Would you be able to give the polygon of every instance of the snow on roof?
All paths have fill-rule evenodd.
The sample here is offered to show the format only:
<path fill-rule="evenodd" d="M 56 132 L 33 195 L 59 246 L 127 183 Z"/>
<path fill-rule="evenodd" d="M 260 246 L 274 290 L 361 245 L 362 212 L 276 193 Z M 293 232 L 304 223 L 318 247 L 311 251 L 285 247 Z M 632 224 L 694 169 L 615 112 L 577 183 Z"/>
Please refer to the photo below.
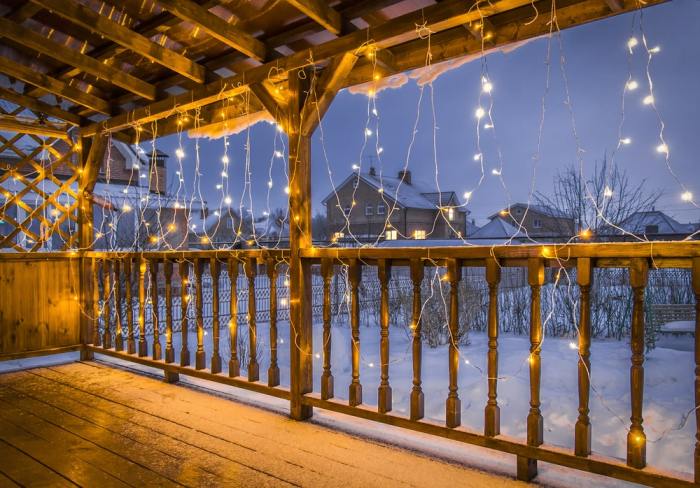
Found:
<path fill-rule="evenodd" d="M 526 237 L 522 231 L 500 218 L 494 218 L 486 224 L 478 229 L 473 234 L 468 235 L 469 239 L 499 239 L 522 238 Z"/>
<path fill-rule="evenodd" d="M 655 209 L 650 211 L 643 211 L 634 213 L 619 225 L 622 229 L 635 234 L 642 234 L 649 233 L 649 226 L 657 226 L 659 230 L 650 233 L 656 234 L 692 234 L 696 229 L 697 225 L 691 224 L 682 224 L 663 212 Z M 611 233 L 614 234 L 620 233 L 616 229 L 612 229 Z"/>
<path fill-rule="evenodd" d="M 531 204 L 519 202 L 510 205 L 507 209 L 510 211 L 515 208 L 519 208 L 528 209 L 528 212 L 534 212 L 543 215 L 558 218 L 572 218 L 572 217 L 557 209 L 548 206 L 542 205 Z M 500 216 L 500 211 L 493 214 L 488 217 L 489 219 L 493 219 Z"/>

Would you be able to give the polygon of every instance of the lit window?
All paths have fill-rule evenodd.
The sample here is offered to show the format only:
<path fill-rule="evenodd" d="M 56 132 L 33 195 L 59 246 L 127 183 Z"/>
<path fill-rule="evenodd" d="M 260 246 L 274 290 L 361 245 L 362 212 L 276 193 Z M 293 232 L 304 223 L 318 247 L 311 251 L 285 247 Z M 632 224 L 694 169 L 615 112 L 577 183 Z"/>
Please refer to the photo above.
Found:
<path fill-rule="evenodd" d="M 413 233 L 413 238 L 419 240 L 427 239 L 426 238 L 426 231 L 421 229 L 415 229 Z"/>
<path fill-rule="evenodd" d="M 397 240 L 398 234 L 397 236 L 397 231 L 394 229 L 390 229 L 392 230 L 387 230 L 385 233 L 385 240 Z"/>
<path fill-rule="evenodd" d="M 345 236 L 343 232 L 335 232 L 333 235 L 333 240 L 338 240 L 344 238 Z"/>
<path fill-rule="evenodd" d="M 454 210 L 453 208 L 449 208 L 448 211 L 448 219 L 449 221 L 453 221 L 454 219 Z"/>
<path fill-rule="evenodd" d="M 381 203 L 377 205 L 376 215 L 385 215 L 386 211 L 386 208 L 384 204 Z"/>
<path fill-rule="evenodd" d="M 371 204 L 367 204 L 365 210 L 365 215 L 368 216 L 372 216 L 374 212 L 374 206 Z"/>
<path fill-rule="evenodd" d="M 536 228 L 542 228 L 542 223 L 541 219 L 533 219 L 533 227 Z"/>

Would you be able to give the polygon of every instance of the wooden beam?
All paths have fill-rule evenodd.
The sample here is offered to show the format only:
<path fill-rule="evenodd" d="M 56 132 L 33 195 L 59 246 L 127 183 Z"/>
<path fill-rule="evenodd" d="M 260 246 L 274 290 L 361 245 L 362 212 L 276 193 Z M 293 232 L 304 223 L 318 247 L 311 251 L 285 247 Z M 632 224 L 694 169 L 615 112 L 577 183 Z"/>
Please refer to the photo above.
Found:
<path fill-rule="evenodd" d="M 50 39 L 20 25 L 0 17 L 0 35 L 11 39 L 15 42 L 66 64 L 74 66 L 87 73 L 121 87 L 135 94 L 150 100 L 156 100 L 156 90 L 155 86 L 110 65 L 97 60 Z"/>
<path fill-rule="evenodd" d="M 347 52 L 344 54 L 334 57 L 323 72 L 315 88 L 307 98 L 301 116 L 301 134 L 305 136 L 310 136 L 322 119 L 334 98 L 357 61 L 358 57 L 351 53 Z"/>
<path fill-rule="evenodd" d="M 622 0 L 605 0 L 605 2 L 608 6 L 612 12 L 618 12 L 622 11 L 624 7 L 623 8 Z"/>
<path fill-rule="evenodd" d="M 30 0 L 59 15 L 69 21 L 84 28 L 92 31 L 146 58 L 199 83 L 203 83 L 205 79 L 205 71 L 204 67 L 185 57 L 152 41 L 151 40 L 81 4 L 59 0 Z"/>
<path fill-rule="evenodd" d="M 265 44 L 246 32 L 233 25 L 190 0 L 156 0 L 162 7 L 181 19 L 195 24 L 212 37 L 252 58 L 261 61 L 265 59 L 267 50 Z"/>
<path fill-rule="evenodd" d="M 287 2 L 315 21 L 326 29 L 334 34 L 339 35 L 341 31 L 341 17 L 339 13 L 331 7 L 329 7 L 326 0 L 287 0 Z"/>
<path fill-rule="evenodd" d="M 106 101 L 88 93 L 66 83 L 39 72 L 27 66 L 15 62 L 7 58 L 0 56 L 0 72 L 18 79 L 26 83 L 33 85 L 53 94 L 71 101 L 75 103 L 89 108 L 103 114 L 110 115 L 111 111 L 109 103 Z"/>
<path fill-rule="evenodd" d="M 270 87 L 268 82 L 263 82 L 250 85 L 250 89 L 255 96 L 260 102 L 265 109 L 271 115 L 277 120 L 285 117 L 285 103 L 273 94 L 274 88 Z"/>
<path fill-rule="evenodd" d="M 20 94 L 8 89 L 0 87 L 0 98 L 4 99 L 16 105 L 21 106 L 38 113 L 42 113 L 48 116 L 61 119 L 72 125 L 77 126 L 81 125 L 81 118 L 74 114 L 63 110 L 58 107 L 25 95 Z"/>
<path fill-rule="evenodd" d="M 65 140 L 69 140 L 70 139 L 66 130 L 55 127 L 51 125 L 41 124 L 37 122 L 30 122 L 26 119 L 20 119 L 13 117 L 0 117 L 0 131 L 4 131 L 58 138 Z"/>
<path fill-rule="evenodd" d="M 376 28 L 364 29 L 249 70 L 237 75 L 222 79 L 197 89 L 171 97 L 114 117 L 103 122 L 92 124 L 82 129 L 83 135 L 90 135 L 100 130 L 114 131 L 124 129 L 135 123 L 147 123 L 170 115 L 175 107 L 182 111 L 190 110 L 245 92 L 247 85 L 267 80 L 271 69 L 286 71 L 295 67 L 308 65 L 308 58 L 320 61 L 345 52 L 352 52 L 359 56 L 371 47 L 366 44 L 366 39 L 374 39 L 376 47 L 384 48 L 394 46 L 395 63 L 398 72 L 425 66 L 426 40 L 419 39 L 414 27 L 416 22 L 426 22 L 432 33 L 433 63 L 480 52 L 482 43 L 464 34 L 463 24 L 477 20 L 484 16 L 496 16 L 491 18 L 496 30 L 493 37 L 493 46 L 497 47 L 548 34 L 550 29 L 547 23 L 550 16 L 542 15 L 535 21 L 523 26 L 523 21 L 532 19 L 531 3 L 526 0 L 503 0 L 481 9 L 481 13 L 466 11 L 459 0 L 446 1 L 394 19 Z M 605 4 L 596 0 L 558 2 L 557 19 L 562 29 L 613 15 Z M 353 72 L 344 87 L 372 80 L 372 72 L 358 70 L 357 75 Z M 662 3 L 666 0 L 650 0 L 646 6 Z M 637 6 L 630 3 L 625 6 L 625 11 L 634 10 Z M 442 35 L 439 33 L 459 26 L 460 28 Z M 385 77 L 395 74 L 388 72 L 381 75 Z"/>

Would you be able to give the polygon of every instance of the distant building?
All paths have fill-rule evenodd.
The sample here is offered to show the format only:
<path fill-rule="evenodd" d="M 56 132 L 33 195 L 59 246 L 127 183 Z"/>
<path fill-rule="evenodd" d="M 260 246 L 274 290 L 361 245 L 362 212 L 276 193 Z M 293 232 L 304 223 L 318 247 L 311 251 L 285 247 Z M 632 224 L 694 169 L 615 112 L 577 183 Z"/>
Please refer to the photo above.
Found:
<path fill-rule="evenodd" d="M 576 228 L 573 218 L 556 209 L 547 206 L 522 203 L 515 203 L 490 216 L 490 221 L 500 220 L 512 227 L 524 237 L 529 237 L 535 239 L 567 239 L 576 234 Z"/>
<path fill-rule="evenodd" d="M 413 181 L 410 171 L 400 171 L 396 177 L 390 177 L 380 174 L 372 167 L 367 173 L 353 172 L 331 193 L 323 200 L 326 210 L 329 229 L 334 240 L 351 239 L 351 235 L 361 241 L 409 239 L 454 239 L 462 237 L 466 234 L 466 217 L 468 213 L 454 191 L 441 191 L 422 183 Z"/>
<path fill-rule="evenodd" d="M 635 212 L 617 226 L 619 229 L 611 226 L 606 228 L 600 232 L 602 240 L 636 240 L 635 236 L 645 237 L 650 240 L 677 240 L 684 239 L 695 232 L 700 228 L 700 224 L 682 224 L 664 212 L 653 209 L 649 211 L 645 211 Z"/>

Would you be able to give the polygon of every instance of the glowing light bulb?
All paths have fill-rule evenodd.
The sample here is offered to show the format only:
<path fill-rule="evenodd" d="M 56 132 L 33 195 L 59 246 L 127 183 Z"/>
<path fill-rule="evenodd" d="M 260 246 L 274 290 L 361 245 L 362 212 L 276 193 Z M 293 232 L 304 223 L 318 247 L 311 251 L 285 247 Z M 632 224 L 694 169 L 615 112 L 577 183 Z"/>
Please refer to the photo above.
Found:
<path fill-rule="evenodd" d="M 232 201 L 232 198 L 230 196 L 226 196 L 224 199 L 224 203 L 227 205 L 231 205 Z"/>
<path fill-rule="evenodd" d="M 631 138 L 628 137 L 620 139 L 620 143 L 624 145 L 628 145 L 631 144 L 632 141 Z"/>
<path fill-rule="evenodd" d="M 132 207 L 127 203 L 128 204 L 124 204 L 123 209 L 122 207 L 123 212 L 127 213 L 131 211 L 132 209 Z"/>
<path fill-rule="evenodd" d="M 463 198 L 466 200 L 469 200 L 471 198 L 472 194 L 472 192 L 470 191 L 468 191 L 463 194 Z"/>
<path fill-rule="evenodd" d="M 658 153 L 667 154 L 669 153 L 669 149 L 667 145 L 665 144 L 661 144 L 656 147 L 656 150 Z"/>
<path fill-rule="evenodd" d="M 573 350 L 579 349 L 576 343 L 572 341 L 573 342 L 569 342 L 569 348 Z"/>
<path fill-rule="evenodd" d="M 371 129 L 367 128 L 365 130 L 365 135 L 368 136 L 372 136 L 373 132 Z"/>
<path fill-rule="evenodd" d="M 228 164 L 230 161 L 228 156 L 226 155 L 224 155 L 221 160 L 223 164 Z"/>
<path fill-rule="evenodd" d="M 482 153 L 477 153 L 473 156 L 473 160 L 476 161 L 480 161 L 482 158 Z"/>
<path fill-rule="evenodd" d="M 179 202 L 175 202 L 174 207 L 176 209 L 180 209 L 181 207 L 181 206 Z"/>
<path fill-rule="evenodd" d="M 284 190 L 284 191 L 286 194 L 290 194 L 290 187 L 288 186 L 286 186 Z"/>
<path fill-rule="evenodd" d="M 369 98 L 374 98 L 376 94 L 375 90 L 371 89 L 367 92 L 368 99 Z"/>
<path fill-rule="evenodd" d="M 627 90 L 631 91 L 636 90 L 639 86 L 638 82 L 634 80 L 630 80 L 626 85 Z"/>
<path fill-rule="evenodd" d="M 374 116 L 378 116 L 378 112 L 376 108 L 374 108 L 372 109 L 372 113 Z"/>
<path fill-rule="evenodd" d="M 268 184 L 268 188 L 272 188 L 273 187 L 273 183 L 270 179 L 270 181 L 268 181 L 267 186 Z"/>
<path fill-rule="evenodd" d="M 182 148 L 177 148 L 175 152 L 177 158 L 180 159 L 184 158 L 185 154 Z"/>
<path fill-rule="evenodd" d="M 468 365 L 470 364 L 470 361 L 467 359 L 465 359 L 464 362 L 467 366 Z"/>
<path fill-rule="evenodd" d="M 485 129 L 492 129 L 494 127 L 493 124 L 489 123 L 485 123 L 483 127 Z"/>
<path fill-rule="evenodd" d="M 352 165 L 352 170 L 355 171 L 359 170 L 360 169 L 359 165 L 355 164 Z"/>
<path fill-rule="evenodd" d="M 176 225 L 174 223 L 170 223 L 167 227 L 168 231 L 172 231 L 171 232 L 176 230 Z"/>
<path fill-rule="evenodd" d="M 283 153 L 280 151 L 278 150 L 274 152 L 274 156 L 278 158 L 282 158 L 283 157 Z"/>
<path fill-rule="evenodd" d="M 377 150 L 378 155 L 379 154 L 382 154 L 383 152 L 383 147 L 379 147 Z"/>
<path fill-rule="evenodd" d="M 485 93 L 491 93 L 492 89 L 493 91 L 493 86 L 491 82 L 487 81 L 482 83 L 482 91 Z"/>
<path fill-rule="evenodd" d="M 650 105 L 654 103 L 654 97 L 651 95 L 647 95 L 643 100 L 643 104 L 646 105 Z"/>
<path fill-rule="evenodd" d="M 368 366 L 371 368 L 375 367 L 374 366 L 374 364 L 375 363 L 372 362 L 368 363 Z"/>
<path fill-rule="evenodd" d="M 627 45 L 627 46 L 630 51 L 631 52 L 634 47 L 638 45 L 638 41 L 636 37 L 632 37 L 628 40 Z"/>
<path fill-rule="evenodd" d="M 486 113 L 484 109 L 482 107 L 478 107 L 475 112 L 475 115 L 477 119 L 481 119 Z"/>
<path fill-rule="evenodd" d="M 319 353 L 315 353 L 315 358 L 319 359 L 321 356 Z"/>
<path fill-rule="evenodd" d="M 220 212 L 217 210 L 218 211 L 214 211 L 214 215 L 216 216 L 220 216 Z"/>
<path fill-rule="evenodd" d="M 222 186 L 224 185 L 218 184 L 216 186 L 217 191 L 218 190 L 222 189 Z"/>
<path fill-rule="evenodd" d="M 126 188 L 125 187 L 122 191 L 122 193 L 126 194 L 128 193 L 128 189 Z"/>
<path fill-rule="evenodd" d="M 381 186 L 378 190 L 379 193 L 383 193 L 384 191 L 384 190 Z"/>
<path fill-rule="evenodd" d="M 661 50 L 660 46 L 656 46 L 650 49 L 649 48 L 649 53 L 655 54 L 660 52 Z"/>
<path fill-rule="evenodd" d="M 227 178 L 228 176 L 227 172 L 226 171 L 222 171 L 221 173 L 221 177 L 223 178 Z"/>
<path fill-rule="evenodd" d="M 495 168 L 493 169 L 492 170 L 492 174 L 496 176 L 500 176 L 502 174 L 500 169 Z"/>
<path fill-rule="evenodd" d="M 691 202 L 693 198 L 693 194 L 689 191 L 686 191 L 681 194 L 681 199 L 686 202 Z"/>
<path fill-rule="evenodd" d="M 580 237 L 584 239 L 588 239 L 591 237 L 592 233 L 590 229 L 584 229 L 579 233 Z"/>
<path fill-rule="evenodd" d="M 278 132 L 283 132 L 283 128 L 281 124 L 277 124 L 276 127 Z"/>

